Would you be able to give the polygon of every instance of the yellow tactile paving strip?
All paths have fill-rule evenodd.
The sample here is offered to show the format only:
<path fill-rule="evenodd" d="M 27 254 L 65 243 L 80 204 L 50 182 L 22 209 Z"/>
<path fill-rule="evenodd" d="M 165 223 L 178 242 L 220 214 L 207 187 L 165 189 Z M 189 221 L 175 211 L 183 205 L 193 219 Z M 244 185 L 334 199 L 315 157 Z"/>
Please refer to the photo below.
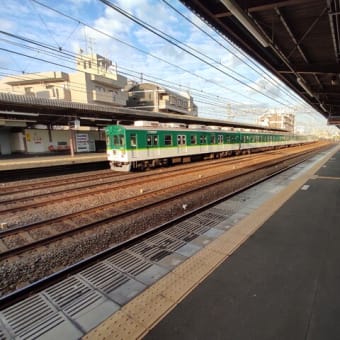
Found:
<path fill-rule="evenodd" d="M 305 174 L 294 181 L 286 188 L 255 211 L 246 217 L 233 227 L 217 239 L 212 242 L 198 253 L 174 269 L 174 270 L 138 296 L 85 336 L 84 339 L 140 339 L 145 335 L 201 282 L 226 259 L 231 254 L 249 238 L 275 211 L 279 209 L 284 202 L 288 199 L 326 162 L 338 151 L 339 147 L 309 169 Z"/>

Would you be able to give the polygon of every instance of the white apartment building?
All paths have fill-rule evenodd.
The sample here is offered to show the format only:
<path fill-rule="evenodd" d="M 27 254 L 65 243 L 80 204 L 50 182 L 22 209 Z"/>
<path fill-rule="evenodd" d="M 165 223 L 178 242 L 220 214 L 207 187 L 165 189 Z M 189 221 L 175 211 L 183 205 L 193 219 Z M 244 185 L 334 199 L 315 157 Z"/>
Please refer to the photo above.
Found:
<path fill-rule="evenodd" d="M 295 116 L 294 114 L 286 113 L 268 113 L 261 115 L 258 119 L 258 124 L 264 126 L 271 128 L 275 128 L 282 129 L 286 130 L 290 132 L 294 132 L 295 122 Z"/>
<path fill-rule="evenodd" d="M 41 98 L 56 99 L 75 102 L 119 106 L 125 106 L 129 95 L 123 90 L 127 84 L 127 78 L 118 74 L 112 61 L 97 54 L 79 55 L 76 59 L 76 67 L 77 71 L 73 73 L 67 73 L 59 71 L 55 72 L 44 72 L 11 76 L 0 79 L 0 92 L 6 92 L 24 95 L 28 95 Z"/>
<path fill-rule="evenodd" d="M 156 84 L 148 83 L 143 83 L 135 85 L 129 89 L 129 97 L 127 103 L 128 107 L 157 112 L 185 114 L 197 116 L 198 112 L 197 105 L 194 104 L 192 96 L 186 93 L 184 94 L 180 94 L 169 90 Z"/>

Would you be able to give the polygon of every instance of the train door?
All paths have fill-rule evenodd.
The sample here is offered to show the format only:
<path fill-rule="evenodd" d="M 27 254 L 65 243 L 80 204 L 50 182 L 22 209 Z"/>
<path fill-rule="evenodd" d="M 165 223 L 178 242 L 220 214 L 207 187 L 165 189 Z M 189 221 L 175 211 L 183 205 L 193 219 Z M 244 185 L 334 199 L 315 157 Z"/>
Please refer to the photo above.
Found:
<path fill-rule="evenodd" d="M 160 154 L 159 143 L 158 139 L 158 135 L 152 134 L 148 134 L 147 137 L 147 156 L 150 157 L 159 156 Z"/>
<path fill-rule="evenodd" d="M 136 158 L 137 139 L 137 135 L 135 134 L 131 134 L 130 137 L 131 154 L 132 159 L 133 158 Z"/>
<path fill-rule="evenodd" d="M 213 134 L 211 134 L 210 137 L 208 151 L 211 152 L 216 150 L 215 143 L 216 145 L 216 136 Z"/>
<path fill-rule="evenodd" d="M 187 146 L 186 139 L 186 135 L 177 135 L 177 143 L 178 153 L 179 155 L 187 152 Z"/>
<path fill-rule="evenodd" d="M 207 136 L 205 135 L 201 135 L 200 138 L 200 152 L 203 153 L 208 152 L 208 143 Z"/>

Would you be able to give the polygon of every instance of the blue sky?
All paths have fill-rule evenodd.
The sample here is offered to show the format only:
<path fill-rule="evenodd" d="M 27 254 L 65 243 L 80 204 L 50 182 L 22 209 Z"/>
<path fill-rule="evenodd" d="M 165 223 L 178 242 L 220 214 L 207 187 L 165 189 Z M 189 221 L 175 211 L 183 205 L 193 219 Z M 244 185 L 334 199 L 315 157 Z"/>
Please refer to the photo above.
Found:
<path fill-rule="evenodd" d="M 199 115 L 203 117 L 231 120 L 255 124 L 259 114 L 271 111 L 295 113 L 298 125 L 305 125 L 307 130 L 316 126 L 327 127 L 324 119 L 276 79 L 251 60 L 201 21 L 179 2 L 174 0 L 110 0 L 116 5 L 166 34 L 172 40 L 183 43 L 182 47 L 207 62 L 202 61 L 145 29 L 98 0 L 12 0 L 3 2 L 0 18 L 0 77 L 24 73 L 61 70 L 71 73 L 75 66 L 72 56 L 81 50 L 100 54 L 117 63 L 118 71 L 127 73 L 128 78 L 138 80 L 143 73 L 143 78 L 161 82 L 166 86 L 175 90 L 189 90 L 199 108 Z M 25 39 L 32 39 L 33 44 L 13 37 L 8 34 L 17 35 Z M 176 10 L 188 18 L 193 24 L 178 14 Z M 40 42 L 44 47 L 36 46 Z M 210 35 L 204 34 L 202 30 Z"/>

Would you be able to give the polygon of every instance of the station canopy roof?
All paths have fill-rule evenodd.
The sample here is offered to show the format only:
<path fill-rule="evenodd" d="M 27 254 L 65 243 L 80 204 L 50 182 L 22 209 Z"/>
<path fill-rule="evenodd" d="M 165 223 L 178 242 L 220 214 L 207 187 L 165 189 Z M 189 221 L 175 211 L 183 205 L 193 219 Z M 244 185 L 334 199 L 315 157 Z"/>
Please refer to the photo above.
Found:
<path fill-rule="evenodd" d="M 274 74 L 296 93 L 327 119 L 329 124 L 334 124 L 340 127 L 340 4 L 338 0 L 219 0 L 179 0 L 223 35 L 237 45 L 249 55 Z"/>
<path fill-rule="evenodd" d="M 206 119 L 189 115 L 153 112 L 144 110 L 139 110 L 122 107 L 118 107 L 70 102 L 59 100 L 40 98 L 32 96 L 17 95 L 5 93 L 0 93 L 0 126 L 32 127 L 38 124 L 43 124 L 48 126 L 63 125 L 72 125 L 75 120 L 79 121 L 81 126 L 87 126 L 101 128 L 108 125 L 120 123 L 123 124 L 132 124 L 133 121 L 142 120 L 165 122 L 177 122 L 187 124 L 201 124 L 215 126 L 231 127 L 248 129 L 267 130 L 269 129 L 263 126 L 211 119 Z M 268 130 L 276 131 L 284 131 L 286 130 L 272 128 Z"/>

